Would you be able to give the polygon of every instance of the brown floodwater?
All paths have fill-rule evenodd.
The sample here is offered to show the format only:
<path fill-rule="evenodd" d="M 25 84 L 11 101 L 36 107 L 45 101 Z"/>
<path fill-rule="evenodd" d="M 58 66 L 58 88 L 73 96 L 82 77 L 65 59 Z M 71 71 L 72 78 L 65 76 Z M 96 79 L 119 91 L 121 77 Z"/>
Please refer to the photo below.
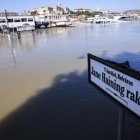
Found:
<path fill-rule="evenodd" d="M 111 139 L 116 139 L 117 133 L 117 123 L 119 107 L 101 94 L 92 86 L 88 84 L 87 71 L 87 53 L 91 53 L 103 58 L 120 62 L 127 60 L 129 60 L 131 66 L 140 71 L 140 23 L 121 23 L 119 24 L 97 25 L 85 25 L 79 24 L 78 26 L 69 28 L 51 28 L 35 31 L 35 35 L 30 32 L 25 32 L 21 34 L 21 39 L 19 39 L 15 36 L 11 38 L 0 36 L 0 122 L 4 139 L 15 139 L 16 132 L 21 125 L 22 128 L 17 135 L 17 139 L 21 139 L 21 135 L 25 134 L 24 139 L 44 139 L 42 138 L 55 139 L 59 138 L 64 139 L 91 139 L 98 138 L 99 140 L 104 138 Z M 130 115 L 126 113 L 127 119 L 126 128 L 125 137 L 131 139 L 135 138 L 138 140 L 140 132 L 139 125 L 140 127 L 140 122 L 134 119 Z M 9 138 L 4 135 L 9 133 Z M 130 138 L 128 133 L 132 133 Z"/>

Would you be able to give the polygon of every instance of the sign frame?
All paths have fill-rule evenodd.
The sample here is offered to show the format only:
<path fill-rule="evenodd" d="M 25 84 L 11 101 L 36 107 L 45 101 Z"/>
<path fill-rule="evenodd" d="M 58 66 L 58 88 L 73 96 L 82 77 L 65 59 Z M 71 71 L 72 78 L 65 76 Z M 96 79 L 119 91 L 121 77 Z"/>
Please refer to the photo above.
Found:
<path fill-rule="evenodd" d="M 88 53 L 88 78 L 89 83 L 91 83 L 93 85 L 99 90 L 106 96 L 108 96 L 111 100 L 115 101 L 115 103 L 119 104 L 119 106 L 126 110 L 128 112 L 129 112 L 135 116 L 139 118 L 140 118 L 140 116 L 132 110 L 128 108 L 128 107 L 124 105 L 113 97 L 102 88 L 91 80 L 91 65 L 90 61 L 91 59 L 96 61 L 102 64 L 115 70 L 122 73 L 135 79 L 140 81 L 140 73 L 137 71 L 133 69 L 128 67 L 125 65 L 118 63 L 108 60 L 105 60 L 94 55 Z"/>

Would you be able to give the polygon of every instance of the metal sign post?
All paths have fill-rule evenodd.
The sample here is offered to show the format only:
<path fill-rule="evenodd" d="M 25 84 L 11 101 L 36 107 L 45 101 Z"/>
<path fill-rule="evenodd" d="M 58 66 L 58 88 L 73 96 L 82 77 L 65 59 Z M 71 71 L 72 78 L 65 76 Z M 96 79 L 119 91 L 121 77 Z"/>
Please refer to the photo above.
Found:
<path fill-rule="evenodd" d="M 123 140 L 124 132 L 124 128 L 125 118 L 125 114 L 124 109 L 123 111 L 120 107 L 119 111 L 118 124 L 118 129 L 117 140 Z"/>

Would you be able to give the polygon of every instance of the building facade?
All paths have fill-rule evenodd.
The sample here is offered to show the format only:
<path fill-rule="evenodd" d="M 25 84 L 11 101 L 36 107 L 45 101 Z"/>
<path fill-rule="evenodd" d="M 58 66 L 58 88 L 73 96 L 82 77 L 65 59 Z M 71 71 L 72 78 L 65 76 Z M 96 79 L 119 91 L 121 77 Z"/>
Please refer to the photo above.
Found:
<path fill-rule="evenodd" d="M 28 12 L 31 14 L 38 15 L 51 14 L 53 13 L 53 8 L 49 7 L 42 7 L 38 8 L 34 8 L 29 10 Z"/>
<path fill-rule="evenodd" d="M 45 15 L 58 14 L 56 15 L 69 14 L 70 13 L 70 9 L 66 7 L 62 7 L 60 4 L 52 7 L 49 7 L 45 6 L 47 7 L 34 8 L 29 10 L 28 13 L 30 13 L 32 15 Z"/>

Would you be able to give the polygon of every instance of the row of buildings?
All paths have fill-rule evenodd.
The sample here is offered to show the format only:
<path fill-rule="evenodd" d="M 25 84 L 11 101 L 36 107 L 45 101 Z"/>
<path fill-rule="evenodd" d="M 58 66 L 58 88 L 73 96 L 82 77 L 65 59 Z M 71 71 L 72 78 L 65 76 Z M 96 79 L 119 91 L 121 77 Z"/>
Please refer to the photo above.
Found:
<path fill-rule="evenodd" d="M 52 15 L 50 14 L 56 14 L 60 15 L 65 14 L 69 14 L 70 13 L 70 9 L 68 7 L 64 7 L 60 5 L 62 4 L 58 4 L 52 7 L 48 7 L 48 6 L 43 7 L 35 8 L 28 10 L 28 13 L 32 15 L 50 15 L 48 14 Z"/>
<path fill-rule="evenodd" d="M 87 12 L 91 13 L 96 12 L 102 12 L 104 14 L 112 13 L 116 13 L 121 14 L 117 12 L 113 12 L 110 10 L 103 10 L 98 8 L 95 10 L 87 8 L 78 8 L 73 10 L 69 10 L 71 9 L 65 6 L 62 6 L 60 3 L 56 5 L 51 7 L 49 6 L 47 6 L 35 8 L 30 9 L 24 13 L 23 12 L 23 16 L 24 14 L 28 15 L 26 14 L 31 15 L 60 15 L 73 13 L 84 12 L 82 13 Z M 132 14 L 135 15 L 140 15 L 140 10 L 130 10 L 123 12 L 123 14 L 132 15 Z M 15 16 L 19 14 L 17 13 L 8 13 L 8 12 L 6 13 L 10 16 Z M 0 16 L 4 16 L 5 15 L 4 11 L 3 13 L 0 13 Z"/>
<path fill-rule="evenodd" d="M 29 10 L 28 11 L 29 14 L 34 15 L 47 15 L 51 14 L 49 15 L 53 14 L 57 14 L 59 15 L 66 14 L 71 14 L 69 13 L 73 10 L 69 10 L 71 9 L 67 7 L 63 7 L 61 4 L 57 4 L 59 5 L 56 5 L 52 7 L 44 6 L 46 7 L 33 8 Z M 93 12 L 98 11 L 105 13 L 109 13 L 112 11 L 108 10 L 98 10 L 100 9 L 94 10 L 86 8 L 78 8 L 76 9 L 75 9 L 72 11 L 76 13 L 77 12 L 91 12 L 89 13 Z"/>
<path fill-rule="evenodd" d="M 97 12 L 101 12 L 105 14 L 106 13 L 111 13 L 111 11 L 109 10 L 101 10 L 97 8 L 97 10 L 90 9 L 84 8 L 78 8 L 73 11 L 75 12 L 90 12 L 88 13 Z"/>

